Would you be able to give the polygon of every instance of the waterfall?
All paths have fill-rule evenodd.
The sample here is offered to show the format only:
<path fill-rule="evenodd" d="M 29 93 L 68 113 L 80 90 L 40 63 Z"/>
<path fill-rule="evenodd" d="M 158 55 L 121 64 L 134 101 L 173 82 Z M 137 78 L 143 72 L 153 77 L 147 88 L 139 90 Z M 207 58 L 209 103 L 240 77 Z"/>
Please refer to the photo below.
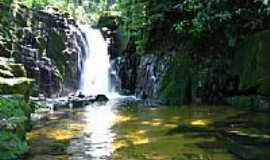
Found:
<path fill-rule="evenodd" d="M 85 95 L 109 94 L 110 90 L 110 78 L 109 74 L 110 66 L 110 57 L 108 54 L 108 44 L 104 38 L 103 37 L 99 29 L 94 29 L 92 28 L 88 25 L 79 25 L 79 26 L 81 30 L 85 35 L 85 39 L 86 43 L 85 48 L 85 58 L 83 64 L 83 69 L 81 74 L 80 91 Z"/>

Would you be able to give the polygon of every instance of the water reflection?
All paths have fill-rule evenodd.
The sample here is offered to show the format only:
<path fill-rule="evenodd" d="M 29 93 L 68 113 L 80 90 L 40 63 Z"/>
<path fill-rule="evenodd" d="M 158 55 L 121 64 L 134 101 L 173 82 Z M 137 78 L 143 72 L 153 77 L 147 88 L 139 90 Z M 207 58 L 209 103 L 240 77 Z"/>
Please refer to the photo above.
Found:
<path fill-rule="evenodd" d="M 107 159 L 111 159 L 109 158 L 113 151 L 112 143 L 115 135 L 110 128 L 114 125 L 116 119 L 116 115 L 115 104 L 113 100 L 105 104 L 96 104 L 90 105 L 85 108 L 85 112 L 82 117 L 85 122 L 85 127 L 82 132 L 77 138 L 73 138 L 70 143 L 68 150 L 72 160 L 83 159 L 102 160 Z"/>

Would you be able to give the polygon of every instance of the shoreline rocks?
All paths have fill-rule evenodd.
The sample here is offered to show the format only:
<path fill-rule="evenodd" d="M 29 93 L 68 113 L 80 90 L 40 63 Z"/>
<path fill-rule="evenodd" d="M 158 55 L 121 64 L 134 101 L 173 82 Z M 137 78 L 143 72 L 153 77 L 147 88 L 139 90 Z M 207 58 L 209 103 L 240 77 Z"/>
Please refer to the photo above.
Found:
<path fill-rule="evenodd" d="M 31 97 L 30 99 L 32 103 L 43 108 L 48 108 L 51 110 L 55 110 L 63 108 L 79 108 L 84 107 L 91 104 L 96 103 L 105 103 L 109 101 L 109 98 L 105 95 L 97 95 L 95 96 L 83 96 L 85 97 L 79 96 L 74 96 L 55 98 L 45 98 L 41 96 L 42 97 Z"/>

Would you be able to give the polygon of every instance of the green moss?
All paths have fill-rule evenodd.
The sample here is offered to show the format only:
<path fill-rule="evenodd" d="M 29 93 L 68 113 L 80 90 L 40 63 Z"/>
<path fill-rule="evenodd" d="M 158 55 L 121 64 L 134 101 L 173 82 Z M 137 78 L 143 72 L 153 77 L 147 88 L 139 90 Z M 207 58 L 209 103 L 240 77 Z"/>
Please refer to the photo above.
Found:
<path fill-rule="evenodd" d="M 4 78 L 0 77 L 0 94 L 20 94 L 25 96 L 27 99 L 30 94 L 32 87 L 32 82 L 34 81 L 25 77 L 15 78 Z"/>
<path fill-rule="evenodd" d="M 24 64 L 10 64 L 10 66 L 12 70 L 11 72 L 12 72 L 15 77 L 26 77 L 27 76 L 26 71 L 23 65 Z"/>
<path fill-rule="evenodd" d="M 4 71 L 12 73 L 11 76 L 18 77 L 25 77 L 27 76 L 26 73 L 24 66 L 21 64 L 17 64 L 12 61 L 14 60 L 10 60 L 10 62 L 8 59 L 0 57 L 0 69 Z"/>
<path fill-rule="evenodd" d="M 59 33 L 56 29 L 53 29 L 50 33 L 48 37 L 49 37 L 48 41 L 47 50 L 47 56 L 53 60 L 53 61 L 56 65 L 62 76 L 65 77 L 65 66 L 66 62 L 65 55 L 64 56 L 63 52 L 65 48 L 64 39 L 64 35 L 61 34 L 63 33 Z"/>
<path fill-rule="evenodd" d="M 230 103 L 228 104 L 232 104 L 230 105 L 237 107 L 252 107 L 256 106 L 255 103 L 255 101 L 253 97 L 245 96 L 234 96 L 236 97 L 231 97 L 226 100 Z"/>
<path fill-rule="evenodd" d="M 236 73 L 236 74 L 240 75 L 240 89 L 243 90 L 248 90 L 254 88 L 256 88 L 259 94 L 266 95 L 270 96 L 270 53 L 269 55 L 270 49 L 270 31 L 264 31 L 251 36 L 244 41 L 239 47 L 234 60 L 234 69 Z"/>
<path fill-rule="evenodd" d="M 9 78 L 10 77 L 14 77 L 14 76 L 10 71 L 6 70 L 0 69 L 0 77 Z"/>
<path fill-rule="evenodd" d="M 26 72 L 24 66 L 20 64 L 14 62 L 14 59 L 11 58 L 7 59 L 9 58 L 0 57 L 0 68 L 1 72 L 0 81 L 0 94 L 15 94 L 24 95 L 26 99 L 27 98 L 31 90 L 33 80 L 26 78 Z M 26 104 L 23 104 L 24 98 L 21 98 L 24 96 L 12 96 L 11 99 L 0 98 L 0 106 L 2 110 L 2 117 L 3 115 L 8 116 L 3 118 L 6 118 L 15 116 L 16 117 L 20 115 L 10 115 L 8 114 L 14 112 L 14 114 L 17 113 L 16 110 L 18 108 L 23 110 L 24 115 L 29 115 L 30 111 Z M 12 112 L 4 112 L 8 110 L 11 108 Z M 12 109 L 13 107 L 17 108 L 13 110 Z M 20 110 L 17 111 L 20 112 Z"/>
<path fill-rule="evenodd" d="M 163 100 L 170 104 L 178 104 L 189 103 L 191 100 L 191 94 L 192 87 L 191 89 L 192 83 L 192 73 L 194 69 L 193 64 L 191 57 L 187 54 L 182 54 L 175 59 L 171 67 L 167 73 L 162 83 L 161 96 Z"/>
<path fill-rule="evenodd" d="M 25 98 L 28 98 L 32 88 L 32 84 L 33 80 L 26 78 L 26 72 L 24 66 L 21 64 L 15 63 L 13 59 L 9 59 L 1 57 L 0 58 L 0 94 L 20 94 L 25 96 Z"/>

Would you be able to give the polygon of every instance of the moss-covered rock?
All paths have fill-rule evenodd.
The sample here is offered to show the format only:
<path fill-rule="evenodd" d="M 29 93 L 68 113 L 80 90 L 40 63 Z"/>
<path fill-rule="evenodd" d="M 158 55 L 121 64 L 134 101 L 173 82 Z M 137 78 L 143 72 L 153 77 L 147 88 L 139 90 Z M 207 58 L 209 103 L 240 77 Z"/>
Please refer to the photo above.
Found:
<path fill-rule="evenodd" d="M 19 64 L 14 62 L 14 59 L 10 59 L 2 57 L 0 57 L 0 66 L 1 74 L 2 76 L 17 77 L 27 77 L 26 72 L 23 65 L 21 64 Z"/>
<path fill-rule="evenodd" d="M 66 61 L 65 56 L 63 53 L 63 52 L 65 49 L 64 37 L 66 37 L 63 34 L 55 29 L 54 29 L 50 32 L 49 33 L 49 38 L 47 44 L 48 42 L 47 53 L 48 54 L 47 56 L 52 59 L 55 63 L 58 69 L 64 78 L 65 74 L 65 69 Z"/>
<path fill-rule="evenodd" d="M 117 29 L 118 27 L 118 17 L 112 16 L 104 16 L 100 17 L 100 18 L 98 22 L 97 27 L 101 28 L 103 27 L 107 27 L 113 30 Z"/>
<path fill-rule="evenodd" d="M 174 61 L 167 73 L 162 83 L 161 94 L 161 98 L 165 101 L 170 104 L 179 104 L 188 103 L 191 101 L 192 87 L 192 74 L 194 69 L 193 64 L 192 58 L 187 54 L 181 54 L 183 55 L 176 56 Z"/>
<path fill-rule="evenodd" d="M 256 106 L 255 102 L 255 98 L 251 96 L 233 96 L 235 97 L 231 97 L 227 98 L 227 102 L 231 105 L 237 107 L 254 107 Z"/>
<path fill-rule="evenodd" d="M 26 96 L 27 98 L 29 95 L 32 87 L 32 83 L 33 81 L 25 77 L 13 78 L 1 78 L 0 76 L 0 94 L 21 94 Z"/>
<path fill-rule="evenodd" d="M 258 94 L 270 96 L 270 40 L 270 31 L 265 31 L 258 33 L 249 37 L 243 42 L 240 45 L 236 53 L 234 61 L 234 70 L 240 78 L 240 90 L 243 91 L 253 90 L 253 92 L 257 92 Z"/>
<path fill-rule="evenodd" d="M 28 78 L 26 78 L 26 72 L 24 66 L 21 64 L 15 63 L 14 60 L 0 57 L 0 94 L 20 94 L 25 96 L 26 99 L 29 95 L 31 91 L 32 85 L 32 80 Z"/>

